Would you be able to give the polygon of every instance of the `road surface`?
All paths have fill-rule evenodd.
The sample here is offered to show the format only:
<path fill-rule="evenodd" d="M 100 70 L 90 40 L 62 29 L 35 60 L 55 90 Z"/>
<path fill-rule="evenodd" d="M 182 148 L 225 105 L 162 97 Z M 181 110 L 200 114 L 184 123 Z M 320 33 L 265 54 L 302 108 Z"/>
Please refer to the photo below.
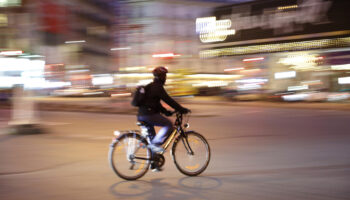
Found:
<path fill-rule="evenodd" d="M 40 199 L 61 200 L 70 200 L 147 199 L 206 199 L 269 200 L 292 199 L 323 200 L 350 199 L 350 113 L 330 110 L 310 110 L 270 108 L 238 107 L 207 105 L 190 105 L 193 112 L 190 122 L 190 128 L 202 133 L 208 140 L 212 150 L 212 158 L 208 168 L 200 177 L 185 177 L 176 168 L 167 152 L 164 171 L 156 173 L 150 171 L 138 181 L 125 181 L 116 176 L 108 165 L 107 154 L 113 130 L 137 129 L 135 122 L 136 116 L 126 115 L 68 112 L 39 112 L 40 120 L 47 133 L 35 135 L 7 135 L 4 125 L 10 115 L 8 111 L 2 109 L 0 120 L 2 126 L 0 138 L 0 200 L 36 200 Z"/>

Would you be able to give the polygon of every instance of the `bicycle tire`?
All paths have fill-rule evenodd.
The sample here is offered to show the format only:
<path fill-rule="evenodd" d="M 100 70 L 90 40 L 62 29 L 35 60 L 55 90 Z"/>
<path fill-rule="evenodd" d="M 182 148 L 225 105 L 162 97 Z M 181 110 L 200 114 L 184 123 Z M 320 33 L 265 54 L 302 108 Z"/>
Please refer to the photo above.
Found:
<path fill-rule="evenodd" d="M 202 164 L 196 163 L 194 166 L 193 163 L 190 165 L 185 165 L 183 166 L 184 163 L 180 161 L 180 157 L 181 158 L 187 159 L 183 152 L 179 151 L 184 151 L 185 147 L 185 146 L 182 141 L 184 139 L 182 135 L 178 136 L 174 142 L 172 147 L 171 154 L 176 167 L 182 173 L 188 176 L 196 176 L 202 173 L 208 166 L 210 161 L 211 155 L 210 147 L 206 139 L 200 134 L 196 132 L 192 131 L 189 131 L 184 134 L 190 139 L 196 138 L 196 143 L 198 143 L 198 144 L 195 144 L 191 141 L 189 141 L 189 144 L 194 153 L 194 155 L 190 155 L 187 153 L 187 158 L 190 160 L 194 158 L 190 156 L 194 156 L 201 155 L 198 152 L 204 151 L 202 150 L 205 149 L 205 153 L 203 157 L 205 158 L 204 162 L 200 163 Z M 199 146 L 200 145 L 203 145 L 198 148 L 195 146 Z M 202 143 L 200 144 L 199 143 L 200 141 Z M 186 153 L 187 151 L 185 151 L 185 155 Z"/>
<path fill-rule="evenodd" d="M 151 151 L 147 147 L 148 144 L 145 138 L 136 133 L 127 133 L 120 136 L 114 141 L 112 143 L 109 150 L 108 157 L 109 163 L 114 172 L 121 178 L 127 180 L 136 180 L 140 178 L 145 175 L 149 168 L 151 156 Z M 134 151 L 132 154 L 136 151 L 131 149 L 135 147 L 132 147 L 129 142 L 133 140 L 136 142 L 134 146 L 136 146 L 138 152 L 141 148 L 145 154 L 135 155 L 138 157 L 142 156 L 146 160 L 141 160 L 140 163 L 134 163 L 139 164 L 137 170 L 134 170 L 134 166 L 130 160 L 130 155 L 128 155 L 129 150 Z M 122 171 L 128 166 L 126 165 L 130 165 L 129 170 L 131 170 L 130 174 Z M 123 150 L 126 157 L 124 157 L 125 160 L 122 159 L 123 154 Z M 126 139 L 128 144 L 126 146 L 125 144 Z M 127 162 L 125 163 L 117 163 L 119 162 Z M 120 149 L 121 153 L 118 153 Z M 122 148 L 124 144 L 124 149 Z M 124 160 L 122 161 L 118 159 Z"/>

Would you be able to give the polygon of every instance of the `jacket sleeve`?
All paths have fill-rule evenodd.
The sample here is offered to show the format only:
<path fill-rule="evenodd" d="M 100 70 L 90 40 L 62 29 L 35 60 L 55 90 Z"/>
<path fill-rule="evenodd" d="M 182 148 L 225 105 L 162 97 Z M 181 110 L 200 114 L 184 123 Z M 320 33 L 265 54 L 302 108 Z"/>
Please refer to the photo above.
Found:
<path fill-rule="evenodd" d="M 164 87 L 161 86 L 159 90 L 160 91 L 159 96 L 160 94 L 160 99 L 162 100 L 170 106 L 177 111 L 181 111 L 185 109 L 172 98 L 168 95 L 164 88 Z"/>
<path fill-rule="evenodd" d="M 160 105 L 159 104 L 160 112 L 165 114 L 167 111 L 167 109 L 163 107 L 161 103 L 159 103 Z"/>

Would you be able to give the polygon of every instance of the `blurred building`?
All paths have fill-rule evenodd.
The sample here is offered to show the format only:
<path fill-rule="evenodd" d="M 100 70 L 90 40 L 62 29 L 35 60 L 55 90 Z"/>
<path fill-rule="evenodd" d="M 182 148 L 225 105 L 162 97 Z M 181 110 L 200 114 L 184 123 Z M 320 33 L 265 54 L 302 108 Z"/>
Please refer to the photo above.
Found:
<path fill-rule="evenodd" d="M 150 69 L 158 65 L 166 65 L 172 71 L 185 68 L 191 71 L 201 71 L 201 67 L 198 56 L 198 50 L 199 44 L 196 38 L 195 27 L 195 18 L 208 14 L 213 6 L 221 4 L 211 2 L 193 1 L 182 1 L 160 0 L 148 1 L 130 0 L 125 2 L 125 25 L 122 31 L 125 38 L 115 50 L 119 52 L 119 64 L 121 71 L 133 71 L 134 68 L 137 71 Z"/>
<path fill-rule="evenodd" d="M 116 54 L 111 51 L 118 41 L 114 37 L 116 28 L 114 27 L 118 26 L 118 6 L 109 0 L 12 0 L 2 0 L 0 4 L 0 51 L 19 51 L 24 53 L 17 58 L 28 58 L 39 57 L 46 62 L 44 73 L 46 79 L 52 81 L 68 81 L 75 85 L 90 86 L 92 81 L 91 74 L 102 73 L 109 73 L 118 69 L 117 62 L 115 59 Z M 22 66 L 24 72 L 27 66 Z M 8 63 L 7 59 L 1 63 Z M 17 74 L 22 72 L 17 70 Z M 2 71 L 6 71 L 3 67 Z"/>
<path fill-rule="evenodd" d="M 350 89 L 349 73 L 350 67 L 350 28 L 349 17 L 350 1 L 334 0 L 264 0 L 215 8 L 213 12 L 205 17 L 197 19 L 197 24 L 196 28 L 201 45 L 199 55 L 205 62 L 200 63 L 219 72 L 224 72 L 230 74 L 243 75 L 240 79 L 233 82 L 235 89 L 242 92 L 250 91 L 254 92 L 267 90 L 275 92 L 299 92 L 322 91 L 345 91 Z"/>

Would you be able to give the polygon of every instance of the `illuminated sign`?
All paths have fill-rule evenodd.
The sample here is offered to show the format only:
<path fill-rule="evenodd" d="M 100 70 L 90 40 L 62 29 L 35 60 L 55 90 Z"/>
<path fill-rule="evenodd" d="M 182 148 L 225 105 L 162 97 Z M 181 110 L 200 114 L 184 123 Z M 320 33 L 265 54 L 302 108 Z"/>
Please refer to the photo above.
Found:
<path fill-rule="evenodd" d="M 246 13 L 242 14 L 243 13 L 232 14 L 228 16 L 231 20 L 235 29 L 238 30 L 243 30 L 256 28 L 267 29 L 273 29 L 275 34 L 282 33 L 294 32 L 295 30 L 300 29 L 300 24 L 326 22 L 328 21 L 326 14 L 330 7 L 332 2 L 325 0 L 304 0 L 298 5 L 280 6 L 276 9 L 272 11 L 267 9 L 263 11 L 262 15 L 253 15 L 251 11 L 248 11 L 248 16 Z M 279 10 L 285 10 L 285 12 L 276 12 Z M 294 10 L 291 8 L 295 8 Z"/>
<path fill-rule="evenodd" d="M 214 49 L 204 50 L 200 51 L 200 58 L 211 58 L 223 56 L 229 56 L 249 54 L 262 53 L 270 53 L 284 51 L 291 51 L 306 50 L 326 48 L 350 47 L 350 37 L 345 37 L 343 38 L 325 39 L 319 40 L 315 40 L 296 42 L 291 42 L 276 44 L 267 44 L 247 46 L 242 46 L 226 48 Z"/>
<path fill-rule="evenodd" d="M 335 33 L 341 31 L 346 31 L 350 30 L 350 24 L 348 20 L 350 17 L 350 6 L 349 1 L 341 0 L 261 0 L 248 3 L 217 7 L 213 10 L 212 17 L 208 17 L 205 21 L 197 25 L 197 31 L 202 30 L 208 32 L 208 27 L 214 27 L 213 17 L 218 22 L 227 22 L 225 29 L 235 29 L 235 34 L 227 34 L 224 40 L 218 36 L 213 38 L 220 38 L 216 40 L 216 45 L 211 45 L 211 48 L 219 47 L 220 45 L 237 42 L 244 44 L 246 40 L 249 44 L 253 44 L 282 41 L 293 41 L 314 38 L 318 39 L 330 36 L 336 36 Z M 345 35 L 343 34 L 337 33 L 337 35 Z M 278 37 L 278 41 L 273 39 Z"/>
<path fill-rule="evenodd" d="M 196 21 L 196 32 L 200 34 L 199 35 L 201 42 L 206 43 L 224 41 L 227 37 L 229 35 L 233 35 L 237 32 L 236 31 L 232 29 L 228 29 L 231 27 L 231 20 L 228 19 L 224 20 L 216 20 L 216 17 L 207 17 L 203 18 L 197 18 Z"/>

